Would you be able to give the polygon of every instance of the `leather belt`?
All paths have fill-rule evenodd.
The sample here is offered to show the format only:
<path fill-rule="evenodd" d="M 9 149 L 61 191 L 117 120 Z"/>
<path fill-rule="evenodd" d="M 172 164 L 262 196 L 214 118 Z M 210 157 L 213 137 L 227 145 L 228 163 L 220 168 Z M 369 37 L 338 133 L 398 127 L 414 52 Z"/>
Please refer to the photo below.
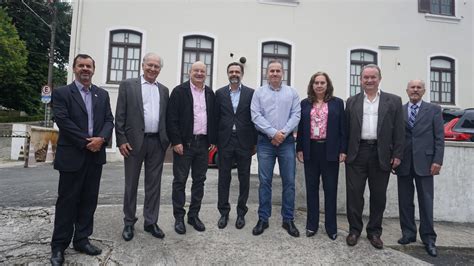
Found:
<path fill-rule="evenodd" d="M 375 139 L 365 140 L 361 139 L 360 142 L 362 144 L 373 145 L 377 145 L 377 140 Z"/>
<path fill-rule="evenodd" d="M 144 133 L 144 136 L 147 137 L 158 137 L 159 135 L 159 133 Z"/>
<path fill-rule="evenodd" d="M 321 144 L 322 143 L 326 143 L 326 139 L 311 139 L 311 142 Z"/>
<path fill-rule="evenodd" d="M 193 135 L 192 139 L 195 141 L 200 140 L 208 137 L 207 136 L 207 135 L 200 134 L 198 135 Z"/>

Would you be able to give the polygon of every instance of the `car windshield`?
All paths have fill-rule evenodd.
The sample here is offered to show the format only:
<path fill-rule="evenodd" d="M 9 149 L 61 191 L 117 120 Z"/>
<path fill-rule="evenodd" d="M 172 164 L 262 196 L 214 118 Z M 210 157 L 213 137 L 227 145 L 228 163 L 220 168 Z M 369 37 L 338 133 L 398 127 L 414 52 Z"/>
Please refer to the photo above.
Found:
<path fill-rule="evenodd" d="M 466 109 L 464 113 L 461 117 L 458 122 L 453 129 L 453 131 L 464 133 L 474 134 L 474 108 L 472 109 Z"/>

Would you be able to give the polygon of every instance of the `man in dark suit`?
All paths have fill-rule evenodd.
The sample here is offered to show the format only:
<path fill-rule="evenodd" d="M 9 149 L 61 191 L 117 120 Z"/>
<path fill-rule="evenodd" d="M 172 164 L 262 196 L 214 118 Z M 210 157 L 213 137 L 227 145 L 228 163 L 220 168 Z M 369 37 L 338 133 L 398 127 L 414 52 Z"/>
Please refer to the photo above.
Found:
<path fill-rule="evenodd" d="M 95 61 L 87 54 L 78 54 L 73 60 L 73 71 L 75 75 L 75 81 L 68 85 L 53 90 L 52 99 L 54 119 L 59 129 L 59 136 L 54 163 L 54 167 L 60 173 L 53 234 L 51 242 L 52 255 L 50 260 L 53 265 L 61 265 L 64 261 L 64 251 L 69 245 L 72 238 L 74 250 L 91 255 L 97 255 L 101 253 L 101 249 L 91 244 L 88 238 L 93 233 L 93 221 L 97 203 L 102 167 L 106 162 L 106 154 L 105 149 L 110 140 L 114 125 L 110 105 L 109 95 L 106 91 L 92 84 L 92 78 L 95 68 Z"/>
<path fill-rule="evenodd" d="M 425 83 L 421 80 L 411 80 L 407 86 L 407 93 L 409 98 L 409 102 L 403 106 L 405 125 L 405 145 L 403 159 L 400 165 L 396 170 L 397 175 L 400 224 L 402 232 L 402 236 L 398 241 L 399 244 L 405 245 L 416 241 L 416 236 L 417 232 L 415 220 L 414 195 L 414 180 L 416 184 L 418 199 L 420 223 L 419 234 L 428 254 L 435 257 L 437 256 L 437 250 L 435 244 L 437 235 L 434 230 L 433 223 L 433 203 L 434 191 L 433 176 L 439 174 L 443 162 L 444 150 L 444 130 L 442 114 L 440 106 L 422 101 L 422 97 L 425 92 Z"/>
<path fill-rule="evenodd" d="M 236 228 L 240 229 L 245 226 L 245 221 L 244 217 L 248 210 L 246 203 L 248 198 L 249 192 L 251 158 L 255 151 L 257 135 L 255 127 L 251 119 L 250 106 L 254 90 L 243 85 L 241 81 L 244 71 L 243 66 L 235 61 L 227 66 L 227 73 L 230 84 L 219 89 L 216 93 L 215 113 L 217 129 L 217 140 L 219 169 L 218 184 L 218 208 L 221 215 L 217 225 L 220 229 L 225 228 L 228 222 L 230 209 L 229 198 L 229 193 L 231 178 L 231 172 L 234 161 L 237 165 L 239 184 L 240 184 L 237 211 Z"/>
<path fill-rule="evenodd" d="M 205 231 L 205 226 L 199 218 L 199 213 L 204 192 L 204 183 L 206 178 L 208 157 L 208 150 L 213 148 L 216 142 L 214 119 L 214 107 L 215 95 L 211 88 L 205 85 L 206 73 L 206 66 L 202 61 L 198 61 L 192 64 L 189 74 L 190 80 L 183 83 L 174 88 L 171 94 L 167 110 L 167 131 L 173 150 L 173 173 L 174 177 L 172 187 L 172 192 L 173 212 L 175 219 L 175 231 L 179 234 L 185 234 L 186 230 L 184 222 L 185 211 L 184 206 L 186 198 L 185 193 L 186 182 L 191 168 L 192 185 L 191 190 L 191 201 L 188 214 L 188 223 L 193 226 L 196 231 Z"/>
<path fill-rule="evenodd" d="M 134 225 L 136 221 L 137 190 L 142 165 L 145 161 L 145 198 L 143 211 L 144 221 L 144 230 L 159 238 L 164 238 L 164 234 L 157 224 L 160 204 L 161 180 L 165 153 L 169 143 L 166 131 L 166 110 L 169 97 L 169 89 L 156 80 L 163 66 L 161 57 L 153 53 L 149 53 L 144 56 L 142 64 L 143 76 L 125 80 L 120 83 L 116 111 L 116 131 L 117 145 L 124 159 L 125 171 L 125 188 L 123 209 L 124 215 L 124 227 L 122 236 L 125 241 L 130 241 L 134 235 Z"/>
<path fill-rule="evenodd" d="M 395 95 L 383 92 L 379 88 L 381 77 L 381 72 L 378 66 L 370 64 L 363 67 L 361 73 L 361 84 L 363 91 L 349 98 L 346 105 L 346 121 L 348 129 L 348 152 L 346 160 L 346 180 L 347 214 L 350 229 L 346 241 L 349 246 L 356 245 L 363 227 L 362 215 L 364 206 L 364 192 L 367 180 L 369 185 L 370 193 L 370 212 L 369 221 L 366 227 L 367 236 L 373 246 L 378 249 L 383 249 L 383 243 L 380 237 L 382 233 L 382 221 L 386 203 L 386 192 L 391 170 L 396 168 L 400 163 L 403 153 L 404 134 L 403 115 L 401 98 Z"/>

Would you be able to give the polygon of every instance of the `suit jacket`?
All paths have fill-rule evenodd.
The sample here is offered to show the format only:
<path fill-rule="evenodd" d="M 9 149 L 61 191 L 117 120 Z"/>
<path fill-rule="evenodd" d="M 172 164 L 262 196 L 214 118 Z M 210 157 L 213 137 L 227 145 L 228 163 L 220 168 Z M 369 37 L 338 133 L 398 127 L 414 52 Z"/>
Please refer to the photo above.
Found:
<path fill-rule="evenodd" d="M 87 138 L 89 138 L 88 131 L 88 118 L 86 106 L 80 92 L 74 82 L 70 84 L 53 90 L 52 96 L 52 100 L 54 119 L 59 129 L 59 135 L 54 164 L 54 168 L 60 171 L 70 172 L 79 170 L 83 164 L 87 154 L 86 146 L 88 143 Z M 105 150 L 107 145 L 110 141 L 114 125 L 113 122 L 114 117 L 111 112 L 109 94 L 104 90 L 92 84 L 90 91 L 92 100 L 93 122 L 93 137 L 103 137 L 105 142 L 99 152 L 92 153 L 93 161 L 98 164 L 106 164 L 106 154 Z"/>
<path fill-rule="evenodd" d="M 118 148 L 119 146 L 125 143 L 129 143 L 132 147 L 132 154 L 140 151 L 143 143 L 145 126 L 144 117 L 144 113 L 141 83 L 141 77 L 124 80 L 120 83 L 116 110 L 115 121 L 116 125 L 115 130 Z M 166 111 L 169 98 L 169 92 L 168 88 L 160 83 L 158 83 L 158 87 L 160 96 L 160 101 L 159 120 L 158 131 L 160 140 L 163 150 L 166 150 L 169 145 L 169 141 L 166 130 Z"/>
<path fill-rule="evenodd" d="M 327 102 L 328 106 L 327 135 L 326 133 L 326 159 L 329 161 L 339 161 L 339 153 L 347 153 L 347 143 L 344 108 L 344 103 L 340 98 L 334 97 Z M 311 131 L 310 132 L 311 122 L 311 109 L 313 108 L 313 104 L 307 98 L 301 101 L 301 117 L 298 128 L 296 151 L 303 151 L 304 160 L 310 160 L 310 155 Z"/>
<path fill-rule="evenodd" d="M 241 147 L 247 149 L 251 149 L 256 145 L 257 139 L 257 132 L 251 118 L 250 106 L 254 90 L 241 84 L 240 98 L 235 114 L 232 105 L 228 84 L 227 86 L 223 87 L 216 91 L 215 110 L 217 133 L 217 144 L 219 148 L 224 147 L 227 145 L 231 137 L 233 125 L 235 124 L 237 137 Z"/>
<path fill-rule="evenodd" d="M 403 159 L 404 129 L 404 124 L 402 105 L 400 97 L 392 94 L 381 91 L 379 100 L 377 130 L 377 148 L 380 168 L 386 171 L 391 171 L 390 159 L 393 158 Z M 357 157 L 361 136 L 363 111 L 364 91 L 349 98 L 346 104 L 346 118 L 348 138 L 348 151 L 346 161 L 350 165 Z"/>
<path fill-rule="evenodd" d="M 408 124 L 408 103 L 403 106 L 404 119 L 406 128 L 405 129 L 405 140 L 403 160 L 396 170 L 397 175 L 404 176 L 409 175 L 412 164 L 415 172 L 418 176 L 431 176 L 430 170 L 432 163 L 436 163 L 442 166 L 444 153 L 444 128 L 442 114 L 440 106 L 423 101 L 417 114 L 413 129 Z"/>
<path fill-rule="evenodd" d="M 194 117 L 193 108 L 193 98 L 189 81 L 187 81 L 175 87 L 171 93 L 167 111 L 167 130 L 168 136 L 172 145 L 191 143 L 193 138 Z M 216 144 L 215 120 L 214 109 L 215 95 L 211 88 L 205 86 L 206 111 L 207 113 L 207 133 L 209 144 Z"/>

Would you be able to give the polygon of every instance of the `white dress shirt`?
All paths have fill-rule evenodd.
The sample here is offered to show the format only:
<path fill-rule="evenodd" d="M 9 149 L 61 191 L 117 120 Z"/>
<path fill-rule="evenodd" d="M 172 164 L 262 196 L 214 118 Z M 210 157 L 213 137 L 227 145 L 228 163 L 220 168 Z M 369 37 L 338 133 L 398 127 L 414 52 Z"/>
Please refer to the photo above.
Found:
<path fill-rule="evenodd" d="M 145 80 L 143 76 L 141 78 L 141 88 L 143 104 L 144 116 L 145 129 L 145 133 L 158 133 L 159 118 L 160 112 L 160 95 L 157 82 L 151 83 Z"/>
<path fill-rule="evenodd" d="M 377 129 L 378 115 L 378 111 L 380 96 L 380 89 L 376 92 L 376 96 L 371 102 L 368 98 L 366 93 L 364 91 L 363 113 L 362 122 L 361 139 L 366 140 L 377 140 Z"/>

